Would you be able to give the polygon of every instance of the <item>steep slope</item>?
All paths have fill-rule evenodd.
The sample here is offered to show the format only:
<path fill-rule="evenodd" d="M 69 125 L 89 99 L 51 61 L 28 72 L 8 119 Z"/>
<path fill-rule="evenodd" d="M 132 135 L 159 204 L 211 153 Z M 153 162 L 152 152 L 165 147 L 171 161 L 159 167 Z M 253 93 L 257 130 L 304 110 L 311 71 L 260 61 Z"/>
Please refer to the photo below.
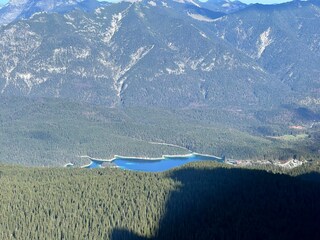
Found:
<path fill-rule="evenodd" d="M 320 72 L 319 68 L 320 64 L 320 6 L 319 1 L 296 1 L 275 6 L 254 5 L 234 14 L 221 18 L 214 22 L 215 28 L 219 37 L 229 42 L 270 72 L 275 74 L 296 93 L 296 98 L 301 102 L 315 103 L 319 100 L 320 86 Z"/>
<path fill-rule="evenodd" d="M 42 13 L 34 16 L 29 21 L 20 21 L 2 28 L 0 32 L 0 90 L 3 95 L 14 95 L 56 97 L 114 106 L 124 105 L 128 106 L 139 105 L 170 107 L 205 106 L 236 107 L 260 106 L 278 104 L 287 96 L 286 86 L 263 69 L 250 58 L 224 40 L 215 36 L 212 23 L 190 14 L 181 14 L 181 10 L 168 6 L 160 1 L 145 1 L 134 3 L 121 3 L 96 9 L 94 13 L 88 13 L 78 10 L 63 15 Z"/>

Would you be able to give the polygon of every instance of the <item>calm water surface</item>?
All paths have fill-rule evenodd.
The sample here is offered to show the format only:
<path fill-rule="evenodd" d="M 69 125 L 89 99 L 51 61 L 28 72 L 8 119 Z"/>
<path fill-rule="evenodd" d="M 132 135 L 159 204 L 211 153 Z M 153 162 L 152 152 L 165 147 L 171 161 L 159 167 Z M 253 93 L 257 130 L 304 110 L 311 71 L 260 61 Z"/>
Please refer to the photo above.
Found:
<path fill-rule="evenodd" d="M 212 161 L 223 162 L 223 159 L 218 157 L 207 155 L 197 154 L 193 153 L 193 154 L 184 155 L 168 156 L 164 156 L 158 159 L 144 159 L 140 158 L 122 157 L 116 157 L 110 161 L 113 163 L 113 164 L 122 169 L 135 171 L 152 172 L 159 172 L 166 171 L 173 168 L 192 162 L 201 161 Z M 94 160 L 96 159 L 91 159 L 91 164 L 84 167 L 89 168 L 101 168 L 104 161 Z"/>

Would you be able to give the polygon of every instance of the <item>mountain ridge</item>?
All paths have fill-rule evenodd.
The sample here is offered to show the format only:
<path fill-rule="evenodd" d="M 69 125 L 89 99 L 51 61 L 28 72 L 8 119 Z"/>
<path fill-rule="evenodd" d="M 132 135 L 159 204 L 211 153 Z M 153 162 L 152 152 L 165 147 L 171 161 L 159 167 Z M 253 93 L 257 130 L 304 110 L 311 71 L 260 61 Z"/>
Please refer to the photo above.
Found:
<path fill-rule="evenodd" d="M 89 12 L 78 9 L 65 13 L 39 13 L 26 20 L 16 22 L 1 28 L 0 33 L 1 65 L 0 86 L 1 94 L 5 96 L 16 95 L 20 96 L 66 98 L 73 101 L 81 101 L 114 107 L 139 105 L 161 107 L 226 106 L 237 108 L 276 106 L 289 103 L 298 103 L 309 98 L 315 103 L 318 88 L 317 69 L 319 44 L 317 22 L 318 17 L 317 6 L 313 2 L 293 3 L 270 6 L 251 5 L 240 11 L 229 14 L 216 15 L 211 11 L 211 16 L 204 14 L 198 6 L 190 8 L 190 4 L 172 1 L 168 4 L 162 1 L 143 1 L 133 3 L 123 2 L 101 7 Z M 307 59 L 314 59 L 314 63 L 308 64 Z M 277 20 L 270 21 L 270 15 Z M 298 22 L 304 25 L 300 30 Z M 305 19 L 306 15 L 315 17 Z M 300 55 L 298 59 L 296 45 Z M 296 28 L 289 28 L 293 24 Z M 311 83 L 306 86 L 305 81 Z M 299 11 L 299 3 L 302 7 Z"/>
<path fill-rule="evenodd" d="M 2 94 L 21 94 L 31 96 L 67 97 L 71 99 L 115 106 L 120 103 L 128 106 L 142 103 L 161 106 L 170 106 L 174 101 L 178 106 L 223 104 L 232 105 L 268 104 L 271 93 L 277 92 L 281 82 L 269 75 L 251 60 L 224 41 L 213 36 L 205 22 L 193 18 L 171 8 L 150 6 L 143 3 L 121 3 L 100 9 L 93 13 L 86 13 L 78 11 L 63 15 L 47 14 L 39 14 L 28 20 L 4 28 L 4 33 L 0 41 L 7 50 L 3 52 L 2 57 L 8 57 L 7 53 L 22 60 L 27 54 L 31 57 L 28 61 L 10 65 L 3 63 L 2 67 L 6 81 L 1 87 Z M 6 39 L 17 39 L 11 50 Z M 167 16 L 167 19 L 159 21 L 156 16 Z M 28 39 L 30 48 L 25 48 L 25 39 Z M 26 35 L 21 40 L 16 36 L 22 34 Z M 14 52 L 18 45 L 22 48 L 18 52 Z M 190 35 L 194 37 L 189 41 L 185 41 Z M 157 65 L 150 66 L 151 61 Z M 91 70 L 84 66 L 92 66 Z M 136 41 L 138 35 L 140 40 Z"/>
<path fill-rule="evenodd" d="M 62 0 L 44 0 L 40 1 L 32 0 L 11 0 L 0 9 L 0 25 L 7 24 L 18 19 L 28 19 L 34 14 L 41 12 L 48 12 L 48 13 L 52 12 L 63 13 L 71 11 L 77 8 L 79 8 L 85 11 L 91 11 L 100 6 L 105 4 L 95 0 L 68 0 L 67 2 Z"/>

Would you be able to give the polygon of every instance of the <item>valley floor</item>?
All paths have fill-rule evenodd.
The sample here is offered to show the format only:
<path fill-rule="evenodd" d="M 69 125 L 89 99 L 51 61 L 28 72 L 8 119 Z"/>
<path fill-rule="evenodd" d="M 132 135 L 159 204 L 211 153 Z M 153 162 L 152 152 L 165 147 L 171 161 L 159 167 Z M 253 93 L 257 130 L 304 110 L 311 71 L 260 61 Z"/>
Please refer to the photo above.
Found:
<path fill-rule="evenodd" d="M 210 109 L 206 108 L 182 109 L 125 108 L 115 109 L 70 102 L 63 100 L 49 99 L 4 98 L 0 103 L 0 163 L 15 164 L 31 166 L 62 166 L 70 161 L 78 166 L 86 164 L 87 160 L 80 157 L 87 155 L 104 159 L 111 159 L 114 155 L 131 156 L 138 156 L 148 158 L 158 158 L 164 155 L 182 155 L 194 152 L 218 156 L 225 156 L 229 159 L 252 160 L 265 159 L 269 161 L 295 159 L 302 161 L 315 160 L 319 158 L 320 144 L 320 124 L 314 121 L 308 121 L 293 116 L 289 123 L 283 120 L 288 114 L 286 109 L 274 109 L 270 112 L 265 109 L 255 109 L 238 112 L 230 111 L 226 109 Z M 304 126 L 295 130 L 291 126 Z"/>

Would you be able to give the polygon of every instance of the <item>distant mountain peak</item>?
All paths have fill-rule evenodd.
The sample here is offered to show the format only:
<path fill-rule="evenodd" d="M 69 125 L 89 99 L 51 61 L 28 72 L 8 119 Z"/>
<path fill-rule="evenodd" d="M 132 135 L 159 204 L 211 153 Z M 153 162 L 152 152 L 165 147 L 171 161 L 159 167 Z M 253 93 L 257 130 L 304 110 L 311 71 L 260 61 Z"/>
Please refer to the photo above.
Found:
<path fill-rule="evenodd" d="M 10 0 L 8 3 L 8 5 L 13 6 L 23 6 L 28 5 L 45 6 L 50 7 L 60 5 L 72 5 L 77 4 L 80 2 L 86 1 L 84 0 L 46 0 L 39 1 L 35 0 Z"/>
<path fill-rule="evenodd" d="M 200 7 L 200 5 L 196 2 L 198 1 L 190 0 L 172 0 L 176 2 L 183 3 L 192 4 L 198 7 Z"/>
<path fill-rule="evenodd" d="M 17 19 L 21 19 L 28 18 L 35 13 L 40 12 L 66 12 L 72 10 L 76 8 L 80 8 L 84 10 L 89 10 L 97 7 L 101 4 L 96 0 L 44 0 L 40 1 L 36 0 L 10 0 L 7 4 L 0 9 L 0 25 L 7 24 Z"/>
<path fill-rule="evenodd" d="M 206 8 L 212 11 L 227 13 L 230 13 L 235 12 L 244 8 L 248 6 L 246 4 L 241 2 L 242 1 L 234 0 L 209 0 L 205 2 L 201 2 L 198 0 L 197 1 L 200 5 L 202 8 Z"/>

